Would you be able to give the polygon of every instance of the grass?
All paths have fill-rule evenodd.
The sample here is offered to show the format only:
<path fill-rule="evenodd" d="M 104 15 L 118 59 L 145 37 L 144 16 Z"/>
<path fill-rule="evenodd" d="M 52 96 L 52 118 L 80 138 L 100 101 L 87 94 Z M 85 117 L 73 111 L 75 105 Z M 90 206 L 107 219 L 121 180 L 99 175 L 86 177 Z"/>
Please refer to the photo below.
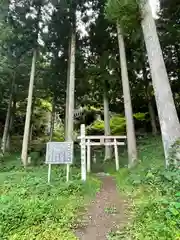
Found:
<path fill-rule="evenodd" d="M 87 201 L 99 190 L 100 182 L 91 176 L 84 185 L 80 180 L 80 171 L 76 168 L 72 168 L 71 173 L 71 180 L 67 185 L 66 180 L 65 168 L 53 166 L 51 184 L 47 184 L 47 166 L 41 166 L 32 167 L 25 171 L 21 166 L 18 154 L 5 157 L 0 165 L 0 239 L 17 240 L 44 240 L 49 239 L 54 240 L 58 239 L 65 240 L 75 240 L 76 238 L 73 232 L 78 224 L 82 224 L 80 214 L 84 211 L 84 207 Z M 127 163 L 127 156 L 125 153 L 121 154 L 120 162 L 122 168 L 118 173 L 114 173 L 114 162 L 110 161 L 104 164 L 103 157 L 98 157 L 99 162 L 94 167 L 102 171 L 110 173 L 116 176 L 117 184 L 119 191 L 123 192 L 129 198 L 130 206 L 129 210 L 132 215 L 132 220 L 126 228 L 118 232 L 112 232 L 108 235 L 108 239 L 115 240 L 125 239 L 130 240 L 180 240 L 180 170 L 165 170 L 162 144 L 159 138 L 143 138 L 138 140 L 139 155 L 140 163 L 134 168 L 130 170 L 124 167 Z M 108 214 L 114 214 L 116 210 L 112 207 L 103 210 Z"/>
<path fill-rule="evenodd" d="M 119 239 L 152 240 L 180 240 L 180 170 L 175 169 L 165 170 L 162 144 L 159 138 L 149 138 L 147 139 L 143 139 L 139 141 L 139 153 L 140 163 L 133 169 L 129 170 L 126 168 L 122 169 L 116 176 L 117 181 L 117 185 L 120 191 L 127 195 L 131 201 L 130 206 L 130 212 L 133 213 L 132 222 L 123 231 L 113 235 L 112 239 Z"/>
<path fill-rule="evenodd" d="M 117 210 L 116 207 L 109 207 L 105 208 L 105 213 L 109 214 L 113 214 L 111 215 L 116 214 L 117 214 Z"/>
<path fill-rule="evenodd" d="M 1 164 L 0 169 L 0 239 L 17 240 L 29 240 L 33 239 L 40 240 L 53 240 L 58 239 L 67 240 L 75 240 L 76 238 L 73 231 L 77 224 L 80 212 L 83 211 L 85 204 L 98 190 L 100 186 L 100 182 L 94 178 L 90 177 L 87 182 L 83 184 L 80 180 L 80 171 L 73 167 L 71 174 L 71 181 L 68 183 L 65 182 L 66 176 L 64 168 L 52 166 L 52 177 L 51 184 L 47 184 L 47 166 L 42 166 L 29 168 L 25 171 L 20 165 L 20 161 L 18 155 L 14 155 L 12 156 L 7 156 Z"/>

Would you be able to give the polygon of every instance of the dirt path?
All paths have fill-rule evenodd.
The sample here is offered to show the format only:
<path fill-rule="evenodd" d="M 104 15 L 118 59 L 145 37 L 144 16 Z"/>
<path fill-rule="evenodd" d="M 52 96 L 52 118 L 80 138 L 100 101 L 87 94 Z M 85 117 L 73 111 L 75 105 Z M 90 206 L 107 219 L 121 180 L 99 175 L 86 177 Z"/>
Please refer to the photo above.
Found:
<path fill-rule="evenodd" d="M 102 181 L 102 187 L 99 193 L 97 193 L 96 198 L 92 203 L 88 210 L 87 215 L 84 220 L 87 224 L 86 228 L 76 230 L 76 236 L 81 240 L 106 240 L 109 232 L 116 230 L 121 229 L 127 224 L 128 220 L 126 213 L 127 206 L 127 202 L 123 199 L 121 197 L 117 192 L 115 182 L 112 177 L 105 177 L 101 177 Z"/>

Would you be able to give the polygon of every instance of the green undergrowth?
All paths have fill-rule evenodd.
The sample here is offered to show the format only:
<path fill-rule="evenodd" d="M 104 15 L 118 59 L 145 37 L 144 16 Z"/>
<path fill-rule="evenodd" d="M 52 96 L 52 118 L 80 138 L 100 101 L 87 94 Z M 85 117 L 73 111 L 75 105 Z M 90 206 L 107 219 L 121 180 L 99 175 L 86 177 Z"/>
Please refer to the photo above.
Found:
<path fill-rule="evenodd" d="M 159 240 L 180 240 L 180 169 L 165 170 L 162 146 L 160 139 L 156 138 L 150 138 L 145 140 L 143 138 L 140 142 L 139 148 L 140 158 L 140 163 L 135 168 L 130 170 L 126 169 L 122 169 L 117 175 L 117 184 L 121 192 L 123 191 L 130 198 L 130 212 L 133 213 L 132 220 L 124 231 L 113 235 L 115 236 L 111 239 Z"/>
<path fill-rule="evenodd" d="M 50 184 L 47 184 L 47 167 L 45 166 L 35 167 L 29 168 L 25 171 L 20 165 L 18 156 L 8 156 L 5 163 L 1 163 L 0 172 L 0 239 L 17 240 L 29 240 L 33 239 L 40 240 L 53 240 L 57 239 L 66 240 L 66 239 L 71 240 L 77 239 L 73 233 L 74 228 L 76 227 L 79 215 L 84 209 L 85 203 L 99 190 L 100 182 L 92 177 L 85 183 L 81 183 L 79 170 L 74 168 L 71 172 L 71 181 L 68 183 L 65 182 L 66 177 L 65 168 L 52 166 L 52 179 Z"/>

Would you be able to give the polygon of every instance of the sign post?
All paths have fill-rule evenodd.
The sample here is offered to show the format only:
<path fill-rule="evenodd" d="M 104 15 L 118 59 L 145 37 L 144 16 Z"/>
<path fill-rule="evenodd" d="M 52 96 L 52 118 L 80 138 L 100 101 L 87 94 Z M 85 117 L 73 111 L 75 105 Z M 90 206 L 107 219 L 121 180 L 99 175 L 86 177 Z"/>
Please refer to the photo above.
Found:
<path fill-rule="evenodd" d="M 81 126 L 81 144 L 80 142 L 81 148 L 81 177 L 82 181 L 86 181 L 86 146 L 85 131 L 85 126 L 83 123 Z"/>
<path fill-rule="evenodd" d="M 48 170 L 48 183 L 50 182 L 51 172 L 51 165 L 54 164 L 67 164 L 67 176 L 66 178 L 68 182 L 69 180 L 69 172 L 70 164 L 72 164 L 73 160 L 73 142 L 49 142 L 47 143 L 46 154 L 46 164 L 48 164 L 49 165 Z"/>
<path fill-rule="evenodd" d="M 51 171 L 51 164 L 49 164 L 48 167 L 48 183 L 50 183 Z"/>

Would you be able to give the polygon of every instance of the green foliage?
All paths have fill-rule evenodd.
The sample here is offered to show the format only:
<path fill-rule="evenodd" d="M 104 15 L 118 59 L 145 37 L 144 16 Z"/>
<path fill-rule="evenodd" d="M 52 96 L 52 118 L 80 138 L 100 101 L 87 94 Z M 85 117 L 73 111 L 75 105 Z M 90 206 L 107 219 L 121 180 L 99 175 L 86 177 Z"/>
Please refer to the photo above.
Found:
<path fill-rule="evenodd" d="M 55 131 L 53 135 L 53 141 L 64 141 L 64 133 L 61 131 Z"/>
<path fill-rule="evenodd" d="M 180 168 L 180 139 L 178 139 L 171 147 L 169 154 L 169 163 L 170 167 L 173 167 Z"/>
<path fill-rule="evenodd" d="M 37 165 L 38 161 L 40 157 L 40 152 L 32 152 L 29 154 L 31 158 L 31 163 L 33 163 L 33 165 Z"/>
<path fill-rule="evenodd" d="M 155 239 L 170 240 L 179 239 L 180 217 L 180 169 L 172 170 L 165 170 L 163 164 L 162 144 L 158 139 L 154 138 L 154 139 L 145 140 L 141 146 L 140 144 L 140 155 L 141 163 L 135 168 L 131 170 L 123 169 L 117 176 L 118 185 L 120 189 L 125 191 L 133 200 L 134 210 L 134 219 L 132 219 L 132 223 L 122 232 L 123 238 L 114 238 L 117 239 L 157 240 Z"/>
<path fill-rule="evenodd" d="M 87 129 L 88 134 L 91 135 L 104 135 L 104 121 L 100 120 L 95 120 Z"/>
<path fill-rule="evenodd" d="M 116 114 L 111 117 L 110 122 L 111 134 L 114 135 L 119 135 L 126 134 L 126 122 L 125 117 L 119 114 Z M 103 135 L 104 133 L 104 121 L 102 120 L 96 120 L 87 128 L 88 134 L 95 135 Z M 136 121 L 136 123 L 138 123 L 142 124 L 142 123 L 147 121 L 147 117 L 148 113 L 139 113 L 141 112 L 134 114 L 133 116 Z"/>
<path fill-rule="evenodd" d="M 145 121 L 146 119 L 146 115 L 147 117 L 148 113 L 143 113 L 139 112 L 134 114 L 133 115 L 133 116 L 136 120 L 141 121 Z"/>
<path fill-rule="evenodd" d="M 113 115 L 111 119 L 110 120 L 110 126 L 112 135 L 120 135 L 125 133 L 126 123 L 125 118 L 120 115 Z M 100 120 L 96 120 L 87 128 L 88 134 L 95 135 L 104 135 L 104 121 Z"/>
<path fill-rule="evenodd" d="M 110 126 L 112 134 L 113 135 L 120 135 L 125 133 L 126 127 L 126 122 L 125 117 L 124 117 L 121 115 L 114 115 L 110 120 Z"/>
<path fill-rule="evenodd" d="M 121 25 L 124 30 L 125 31 L 129 31 L 130 28 L 131 30 L 136 26 L 137 28 L 138 24 L 138 21 L 140 18 L 139 6 L 138 1 L 134 0 L 108 0 L 105 9 L 107 18 L 112 21 L 116 23 L 118 21 Z"/>
<path fill-rule="evenodd" d="M 91 179 L 84 185 L 80 180 L 80 174 L 76 169 L 72 169 L 72 174 L 71 178 L 73 181 L 66 183 L 66 177 L 65 168 L 57 167 L 52 167 L 52 179 L 51 184 L 47 184 L 47 167 L 31 168 L 26 171 L 24 169 L 17 166 L 17 158 L 11 160 L 8 158 L 3 168 L 0 169 L 0 182 L 1 186 L 0 191 L 0 239 L 22 240 L 35 239 L 72 239 L 76 239 L 71 230 L 74 228 L 79 212 L 82 211 L 84 205 L 85 197 L 95 193 L 99 187 L 99 183 L 97 180 Z M 8 164 L 12 166 L 15 161 L 17 168 L 9 170 Z"/>

